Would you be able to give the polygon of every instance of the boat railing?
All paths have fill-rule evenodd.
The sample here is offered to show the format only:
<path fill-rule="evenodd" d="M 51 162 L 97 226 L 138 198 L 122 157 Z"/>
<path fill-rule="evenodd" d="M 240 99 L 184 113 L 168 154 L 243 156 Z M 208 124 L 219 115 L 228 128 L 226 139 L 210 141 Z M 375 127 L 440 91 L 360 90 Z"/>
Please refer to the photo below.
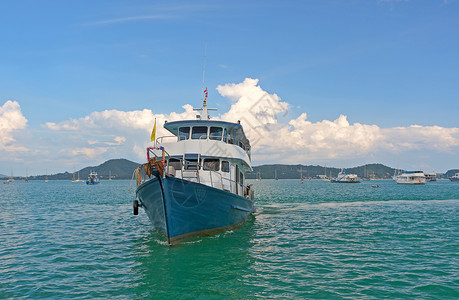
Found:
<path fill-rule="evenodd" d="M 167 140 L 171 140 L 171 143 L 173 138 L 176 142 L 178 137 L 174 135 L 175 136 L 163 136 L 156 138 L 156 144 L 162 144 L 166 141 L 167 143 Z"/>
<path fill-rule="evenodd" d="M 188 180 L 191 181 L 196 180 L 197 183 L 206 183 L 201 178 L 199 171 L 201 170 L 209 172 L 209 176 L 210 186 L 224 190 L 224 181 L 230 184 L 230 191 L 231 189 L 231 183 L 240 186 L 245 191 L 249 189 L 249 185 L 245 185 L 230 178 L 226 178 L 220 173 L 211 168 L 207 167 L 200 163 L 182 158 L 173 157 L 180 162 L 181 167 L 180 171 L 180 179 Z M 167 173 L 174 176 L 176 174 L 170 174 L 169 162 L 171 157 L 164 147 L 149 147 L 147 150 L 147 157 L 150 162 L 150 154 L 153 154 L 155 162 L 161 162 L 163 167 L 160 172 L 164 178 Z M 146 181 L 146 177 L 142 177 L 141 169 L 146 167 L 147 164 L 141 166 L 134 171 L 133 178 L 136 177 L 137 186 Z M 162 155 L 160 156 L 156 154 L 154 150 L 158 150 L 162 151 Z M 189 168 L 192 167 L 196 167 L 196 170 L 185 169 L 185 166 Z M 216 174 L 217 180 L 214 180 L 212 174 Z M 158 164 L 154 166 L 158 168 Z M 219 182 L 220 188 L 218 185 Z"/>

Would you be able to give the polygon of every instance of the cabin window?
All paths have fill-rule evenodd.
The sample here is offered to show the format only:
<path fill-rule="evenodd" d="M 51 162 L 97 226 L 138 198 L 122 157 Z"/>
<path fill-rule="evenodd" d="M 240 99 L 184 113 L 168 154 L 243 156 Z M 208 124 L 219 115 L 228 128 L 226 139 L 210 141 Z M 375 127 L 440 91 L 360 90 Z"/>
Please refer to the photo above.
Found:
<path fill-rule="evenodd" d="M 196 159 L 189 159 L 184 162 L 185 171 L 186 170 L 198 170 L 199 168 L 198 164 L 198 160 Z"/>
<path fill-rule="evenodd" d="M 181 170 L 182 165 L 180 160 L 179 159 L 171 158 L 170 157 L 168 165 L 174 167 L 175 170 Z"/>
<path fill-rule="evenodd" d="M 230 168 L 229 167 L 229 162 L 227 161 L 222 161 L 221 164 L 221 168 L 222 172 L 226 172 L 228 173 Z"/>
<path fill-rule="evenodd" d="M 205 159 L 203 165 L 204 166 L 204 170 L 210 170 L 219 171 L 219 159 Z"/>
<path fill-rule="evenodd" d="M 223 134 L 223 140 L 226 144 L 227 140 L 227 130 L 225 127 Z"/>
<path fill-rule="evenodd" d="M 214 140 L 221 140 L 222 138 L 222 133 L 223 131 L 221 127 L 210 127 L 209 135 L 209 139 Z"/>
<path fill-rule="evenodd" d="M 206 139 L 207 137 L 207 127 L 205 126 L 196 126 L 192 128 L 192 139 Z"/>
<path fill-rule="evenodd" d="M 239 182 L 242 186 L 243 182 L 243 176 L 244 176 L 242 172 L 240 172 L 239 175 Z"/>
<path fill-rule="evenodd" d="M 179 129 L 179 140 L 184 140 L 189 139 L 190 129 L 189 127 L 182 127 L 180 128 Z"/>

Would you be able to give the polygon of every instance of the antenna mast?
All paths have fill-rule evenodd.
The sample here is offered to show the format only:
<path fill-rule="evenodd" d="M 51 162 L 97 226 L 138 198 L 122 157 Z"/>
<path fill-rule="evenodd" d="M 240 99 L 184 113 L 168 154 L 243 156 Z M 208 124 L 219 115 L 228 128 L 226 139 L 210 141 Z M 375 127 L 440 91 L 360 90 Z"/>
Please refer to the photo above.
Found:
<path fill-rule="evenodd" d="M 203 119 L 205 120 L 210 119 L 210 115 L 209 117 L 208 112 L 210 110 L 216 110 L 218 109 L 208 108 L 207 105 L 207 96 L 208 92 L 207 91 L 207 86 L 205 90 L 204 89 L 205 75 L 206 55 L 207 43 L 206 41 L 205 48 L 204 62 L 203 73 L 202 92 L 202 96 L 201 100 L 203 101 L 203 105 L 202 108 L 198 109 L 193 109 L 196 111 L 202 111 L 202 113 L 199 117 L 199 114 L 197 117 L 202 120 Z"/>
<path fill-rule="evenodd" d="M 205 52 L 204 59 L 203 74 L 202 89 L 201 94 L 202 92 L 202 99 L 200 100 L 203 100 L 204 96 L 204 90 L 205 74 L 205 69 L 206 61 L 206 57 L 207 41 L 205 44 Z"/>

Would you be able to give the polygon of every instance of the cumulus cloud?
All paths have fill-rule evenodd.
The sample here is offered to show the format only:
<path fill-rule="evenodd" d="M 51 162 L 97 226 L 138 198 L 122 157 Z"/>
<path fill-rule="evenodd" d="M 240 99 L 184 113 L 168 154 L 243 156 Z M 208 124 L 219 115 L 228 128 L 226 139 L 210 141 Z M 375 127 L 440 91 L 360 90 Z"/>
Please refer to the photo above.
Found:
<path fill-rule="evenodd" d="M 108 150 L 108 148 L 98 147 L 94 147 L 96 148 L 80 148 L 71 150 L 70 152 L 72 156 L 76 156 L 83 155 L 89 158 L 95 158 L 95 157 L 107 152 Z"/>
<path fill-rule="evenodd" d="M 353 158 L 381 152 L 401 153 L 416 150 L 431 150 L 439 152 L 450 152 L 457 151 L 459 146 L 459 128 L 446 128 L 438 126 L 424 126 L 414 125 L 407 127 L 381 128 L 376 125 L 369 125 L 357 123 L 350 124 L 345 115 L 341 115 L 333 121 L 327 120 L 313 123 L 307 120 L 307 114 L 303 113 L 295 119 L 291 120 L 286 124 L 278 123 L 278 117 L 286 114 L 289 107 L 287 103 L 282 101 L 278 95 L 266 92 L 258 84 L 258 80 L 247 78 L 241 83 L 218 86 L 217 90 L 222 96 L 227 97 L 233 102 L 230 110 L 220 117 L 225 120 L 232 121 L 241 120 L 245 130 L 252 143 L 255 158 L 263 161 L 274 159 L 278 162 L 298 163 L 298 162 Z"/>
<path fill-rule="evenodd" d="M 0 106 L 0 150 L 11 152 L 12 151 L 23 151 L 27 148 L 20 146 L 16 145 L 16 140 L 13 134 L 18 131 L 26 128 L 27 120 L 22 113 L 20 106 L 18 102 L 9 100 L 2 105 L 4 106 Z"/>
<path fill-rule="evenodd" d="M 350 123 L 344 114 L 333 119 L 314 122 L 309 121 L 306 112 L 298 112 L 297 117 L 283 122 L 291 106 L 276 94 L 264 90 L 257 79 L 246 78 L 243 82 L 219 85 L 216 91 L 231 102 L 231 108 L 214 119 L 234 122 L 240 120 L 245 132 L 252 144 L 252 156 L 255 163 L 320 163 L 359 158 L 360 163 L 369 157 L 375 157 L 375 162 L 386 162 L 377 159 L 389 154 L 395 156 L 415 151 L 451 155 L 459 150 L 459 128 L 446 128 L 438 126 L 427 126 L 413 125 L 405 127 L 382 128 L 373 124 Z M 108 110 L 92 113 L 82 118 L 65 120 L 61 122 L 48 122 L 43 125 L 41 135 L 46 136 L 35 149 L 35 156 L 41 158 L 48 156 L 50 161 L 59 161 L 72 167 L 77 160 L 86 165 L 90 163 L 99 163 L 111 158 L 125 158 L 141 162 L 145 159 L 145 148 L 151 145 L 150 136 L 155 119 L 157 123 L 157 137 L 172 135 L 163 128 L 164 121 L 194 120 L 196 114 L 191 105 L 185 104 L 181 112 L 172 112 L 168 114 L 159 114 L 150 109 L 131 111 Z M 0 109 L 0 150 L 11 150 L 20 147 L 16 141 L 13 133 L 26 127 L 27 121 L 23 115 L 17 102 L 7 101 Z M 34 141 L 41 140 L 35 137 Z"/>

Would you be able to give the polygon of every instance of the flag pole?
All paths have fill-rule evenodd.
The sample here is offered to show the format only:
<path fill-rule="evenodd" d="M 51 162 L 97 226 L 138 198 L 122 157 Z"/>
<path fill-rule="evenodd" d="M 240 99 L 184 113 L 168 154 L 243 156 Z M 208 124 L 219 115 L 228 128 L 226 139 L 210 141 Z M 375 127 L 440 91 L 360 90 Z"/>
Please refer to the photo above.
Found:
<path fill-rule="evenodd" d="M 205 44 L 205 52 L 204 59 L 203 74 L 202 89 L 201 93 L 202 91 L 202 100 L 201 98 L 202 102 L 204 98 L 204 90 L 205 74 L 205 69 L 206 61 L 206 57 L 207 41 Z"/>

